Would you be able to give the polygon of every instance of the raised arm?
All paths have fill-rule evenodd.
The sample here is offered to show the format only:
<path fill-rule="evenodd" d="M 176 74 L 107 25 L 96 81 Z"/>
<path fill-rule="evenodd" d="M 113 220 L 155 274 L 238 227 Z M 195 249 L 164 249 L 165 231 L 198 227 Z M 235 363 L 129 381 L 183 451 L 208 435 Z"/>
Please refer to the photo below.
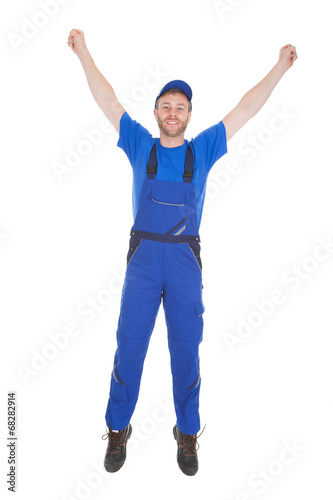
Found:
<path fill-rule="evenodd" d="M 84 34 L 81 30 L 73 29 L 70 32 L 68 39 L 68 44 L 79 59 L 85 72 L 89 87 L 95 100 L 100 108 L 118 132 L 119 134 L 120 124 L 120 119 L 125 110 L 118 100 L 112 87 L 98 69 L 95 64 L 86 46 Z"/>
<path fill-rule="evenodd" d="M 230 140 L 239 129 L 251 118 L 257 114 L 269 97 L 277 84 L 285 73 L 293 64 L 298 57 L 294 46 L 288 44 L 280 49 L 279 58 L 278 62 L 266 76 L 266 77 L 244 95 L 235 108 L 227 115 L 222 120 L 225 126 L 227 140 Z"/>

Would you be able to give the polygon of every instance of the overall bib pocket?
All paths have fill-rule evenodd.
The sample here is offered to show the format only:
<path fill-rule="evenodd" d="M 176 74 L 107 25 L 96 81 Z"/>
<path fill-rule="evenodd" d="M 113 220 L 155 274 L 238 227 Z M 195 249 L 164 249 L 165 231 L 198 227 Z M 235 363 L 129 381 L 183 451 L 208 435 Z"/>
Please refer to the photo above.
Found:
<path fill-rule="evenodd" d="M 153 188 L 151 192 L 151 199 L 154 203 L 171 206 L 180 207 L 185 207 L 185 193 L 181 191 L 174 191 L 170 189 L 157 188 Z"/>
<path fill-rule="evenodd" d="M 150 228 L 150 231 L 162 234 L 166 234 L 181 221 L 182 221 L 187 214 L 186 197 L 186 193 L 177 189 L 165 189 L 158 187 L 154 188 L 150 191 L 148 214 L 148 224 Z"/>

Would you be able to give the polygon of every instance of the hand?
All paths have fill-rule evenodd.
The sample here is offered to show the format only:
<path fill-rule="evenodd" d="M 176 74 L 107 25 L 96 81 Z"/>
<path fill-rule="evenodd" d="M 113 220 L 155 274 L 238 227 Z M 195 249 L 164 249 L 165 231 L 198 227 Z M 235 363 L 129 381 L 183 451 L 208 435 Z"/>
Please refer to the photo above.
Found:
<path fill-rule="evenodd" d="M 84 53 L 87 49 L 86 45 L 83 31 L 75 29 L 71 29 L 68 39 L 68 44 L 72 49 L 73 51 L 78 57 Z"/>
<path fill-rule="evenodd" d="M 280 49 L 279 57 L 279 61 L 278 62 L 285 70 L 286 71 L 292 66 L 294 62 L 298 57 L 296 52 L 296 48 L 290 44 L 286 45 Z"/>

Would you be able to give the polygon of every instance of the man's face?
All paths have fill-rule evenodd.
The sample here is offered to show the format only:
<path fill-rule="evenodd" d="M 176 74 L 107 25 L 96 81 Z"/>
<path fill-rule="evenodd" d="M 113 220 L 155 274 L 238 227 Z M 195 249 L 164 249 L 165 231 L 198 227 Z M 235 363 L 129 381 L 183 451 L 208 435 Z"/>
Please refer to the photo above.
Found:
<path fill-rule="evenodd" d="M 189 103 L 188 99 L 182 93 L 170 94 L 166 93 L 159 98 L 158 109 L 154 109 L 154 114 L 162 133 L 169 137 L 178 137 L 184 133 L 191 118 L 191 112 L 188 111 Z"/>

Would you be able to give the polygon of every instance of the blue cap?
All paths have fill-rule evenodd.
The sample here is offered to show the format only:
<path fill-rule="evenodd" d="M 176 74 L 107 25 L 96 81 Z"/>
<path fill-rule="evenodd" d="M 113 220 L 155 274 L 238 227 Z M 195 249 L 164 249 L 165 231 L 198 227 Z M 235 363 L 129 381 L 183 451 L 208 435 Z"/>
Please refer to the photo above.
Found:
<path fill-rule="evenodd" d="M 192 90 L 190 86 L 184 81 L 180 80 L 173 80 L 166 84 L 161 90 L 155 101 L 155 108 L 156 106 L 157 100 L 158 100 L 160 96 L 169 90 L 174 89 L 180 90 L 185 93 L 185 94 L 190 102 L 192 108 L 191 98 L 192 100 Z"/>

